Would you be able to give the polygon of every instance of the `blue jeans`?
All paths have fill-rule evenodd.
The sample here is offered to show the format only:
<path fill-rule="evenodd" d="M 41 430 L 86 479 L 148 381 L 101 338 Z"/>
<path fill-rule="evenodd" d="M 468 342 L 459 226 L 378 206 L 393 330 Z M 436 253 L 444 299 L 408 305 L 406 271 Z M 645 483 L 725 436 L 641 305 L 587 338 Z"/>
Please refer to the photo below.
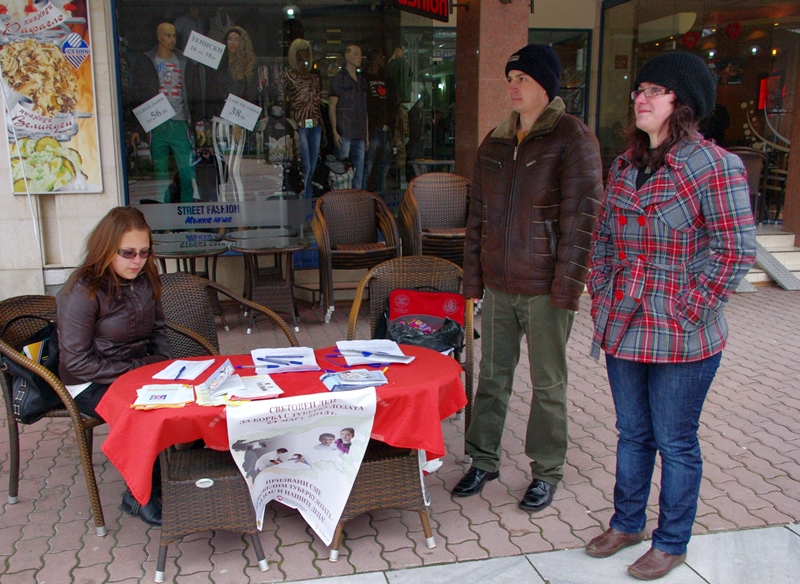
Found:
<path fill-rule="evenodd" d="M 363 187 L 367 188 L 372 170 L 377 159 L 375 192 L 384 192 L 386 189 L 386 179 L 391 161 L 392 157 L 392 135 L 390 130 L 383 130 L 383 128 L 376 128 L 371 130 L 370 135 L 370 143 L 366 153 L 366 157 L 364 166 Z"/>
<path fill-rule="evenodd" d="M 349 158 L 353 165 L 355 173 L 353 178 L 352 185 L 352 189 L 361 189 L 367 185 L 362 185 L 362 181 L 364 166 L 366 144 L 364 140 L 353 140 L 342 137 L 342 144 L 337 155 L 338 159 Z"/>
<path fill-rule="evenodd" d="M 312 181 L 319 155 L 322 132 L 322 125 L 311 128 L 298 127 L 299 145 L 300 143 L 302 171 L 304 182 L 304 198 L 311 198 L 313 195 Z"/>
<path fill-rule="evenodd" d="M 652 546 L 667 553 L 676 555 L 685 554 L 695 517 L 702 475 L 702 458 L 697 434 L 702 406 L 721 359 L 721 352 L 700 361 L 672 364 L 654 364 L 620 360 L 606 354 L 607 371 L 617 415 L 618 444 L 614 502 L 615 512 L 610 522 L 612 528 L 627 533 L 636 533 L 645 529 L 647 505 L 657 450 L 661 458 L 661 477 L 658 524 L 652 535 Z"/>

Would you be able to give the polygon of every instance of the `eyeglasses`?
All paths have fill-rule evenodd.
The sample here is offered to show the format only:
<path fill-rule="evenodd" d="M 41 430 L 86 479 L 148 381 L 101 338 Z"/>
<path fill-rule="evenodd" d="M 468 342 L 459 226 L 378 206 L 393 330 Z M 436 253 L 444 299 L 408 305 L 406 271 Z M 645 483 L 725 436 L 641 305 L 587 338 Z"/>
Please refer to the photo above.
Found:
<path fill-rule="evenodd" d="M 631 98 L 634 102 L 640 95 L 644 95 L 646 99 L 650 99 L 650 98 L 668 94 L 673 93 L 672 91 L 662 87 L 653 86 L 643 89 L 638 89 L 631 92 Z"/>
<path fill-rule="evenodd" d="M 153 254 L 152 248 L 148 248 L 138 251 L 130 249 L 120 249 L 116 252 L 123 258 L 129 260 L 135 259 L 137 255 L 141 258 L 145 259 L 149 257 Z"/>

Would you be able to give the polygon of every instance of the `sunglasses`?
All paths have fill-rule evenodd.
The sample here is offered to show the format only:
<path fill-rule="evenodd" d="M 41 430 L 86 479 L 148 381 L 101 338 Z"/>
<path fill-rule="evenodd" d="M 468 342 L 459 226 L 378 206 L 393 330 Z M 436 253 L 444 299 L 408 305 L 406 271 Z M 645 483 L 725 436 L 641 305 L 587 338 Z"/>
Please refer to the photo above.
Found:
<path fill-rule="evenodd" d="M 121 249 L 117 251 L 118 255 L 119 255 L 125 259 L 130 260 L 134 259 L 138 256 L 145 259 L 149 257 L 153 254 L 152 248 L 147 248 L 140 251 L 129 249 Z"/>

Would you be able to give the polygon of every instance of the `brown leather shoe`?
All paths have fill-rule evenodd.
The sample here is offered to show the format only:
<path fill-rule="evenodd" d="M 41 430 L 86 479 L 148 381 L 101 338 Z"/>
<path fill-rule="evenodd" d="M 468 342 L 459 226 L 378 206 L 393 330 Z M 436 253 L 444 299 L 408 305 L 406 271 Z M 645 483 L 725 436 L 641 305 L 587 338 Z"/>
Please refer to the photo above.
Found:
<path fill-rule="evenodd" d="M 645 531 L 632 534 L 625 533 L 612 528 L 610 528 L 602 534 L 596 537 L 587 544 L 585 548 L 587 554 L 594 557 L 601 558 L 606 558 L 616 553 L 622 549 L 639 543 L 645 539 Z"/>
<path fill-rule="evenodd" d="M 686 557 L 686 553 L 679 555 L 670 554 L 652 547 L 651 549 L 642 556 L 628 568 L 628 572 L 633 576 L 642 580 L 652 580 L 660 578 L 664 576 L 677 566 L 684 562 Z"/>

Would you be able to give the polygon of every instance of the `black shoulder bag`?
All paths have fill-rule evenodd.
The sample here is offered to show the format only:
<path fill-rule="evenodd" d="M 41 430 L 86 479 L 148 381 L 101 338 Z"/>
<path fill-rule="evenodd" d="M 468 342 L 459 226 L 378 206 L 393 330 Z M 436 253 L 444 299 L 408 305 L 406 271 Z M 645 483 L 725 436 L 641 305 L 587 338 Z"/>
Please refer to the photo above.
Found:
<path fill-rule="evenodd" d="M 12 376 L 12 389 L 13 415 L 19 423 L 30 424 L 42 419 L 45 413 L 51 410 L 64 407 L 63 402 L 47 381 L 29 369 L 3 356 L 1 360 L 2 370 Z M 38 362 L 58 377 L 58 342 L 55 321 L 36 315 L 20 315 L 8 321 L 0 333 L 1 337 L 11 324 L 22 319 L 31 319 L 40 320 L 45 323 L 43 327 L 15 348 L 22 353 L 24 347 L 42 341 Z"/>

